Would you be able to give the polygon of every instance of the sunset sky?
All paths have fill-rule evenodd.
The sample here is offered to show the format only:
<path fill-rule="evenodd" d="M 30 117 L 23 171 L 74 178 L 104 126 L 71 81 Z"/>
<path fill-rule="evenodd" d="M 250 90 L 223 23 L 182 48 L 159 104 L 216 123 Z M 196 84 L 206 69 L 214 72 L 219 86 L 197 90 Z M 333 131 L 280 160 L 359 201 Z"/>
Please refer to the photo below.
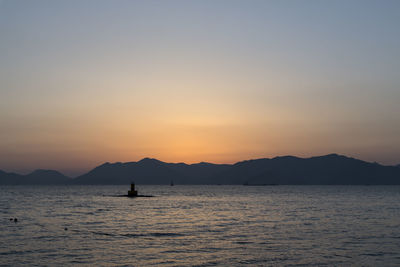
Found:
<path fill-rule="evenodd" d="M 193 163 L 203 161 L 219 163 L 232 163 L 244 159 L 290 155 L 305 157 L 336 153 L 385 164 L 400 164 L 400 1 L 163 1 L 14 1 L 0 1 L 0 169 L 25 173 L 38 168 L 55 169 L 72 176 L 80 174 L 104 162 L 137 161 L 144 157 L 153 157 L 164 161 Z"/>

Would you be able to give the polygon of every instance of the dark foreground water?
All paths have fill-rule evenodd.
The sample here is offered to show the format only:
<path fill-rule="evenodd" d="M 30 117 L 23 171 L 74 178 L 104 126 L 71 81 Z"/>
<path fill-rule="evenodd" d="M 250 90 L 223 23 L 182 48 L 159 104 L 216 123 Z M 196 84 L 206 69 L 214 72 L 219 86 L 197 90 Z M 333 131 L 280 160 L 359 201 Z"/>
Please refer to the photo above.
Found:
<path fill-rule="evenodd" d="M 71 265 L 123 265 L 146 266 L 156 265 L 173 266 L 240 266 L 244 265 L 259 266 L 333 265 L 338 266 L 400 266 L 400 186 L 267 186 L 263 187 L 241 186 L 179 186 L 138 186 L 142 194 L 153 194 L 157 197 L 131 199 L 111 196 L 125 193 L 129 186 L 0 186 L 0 265 L 25 266 L 42 265 L 62 266 Z M 19 219 L 16 223 L 8 219 L 15 217 Z"/>

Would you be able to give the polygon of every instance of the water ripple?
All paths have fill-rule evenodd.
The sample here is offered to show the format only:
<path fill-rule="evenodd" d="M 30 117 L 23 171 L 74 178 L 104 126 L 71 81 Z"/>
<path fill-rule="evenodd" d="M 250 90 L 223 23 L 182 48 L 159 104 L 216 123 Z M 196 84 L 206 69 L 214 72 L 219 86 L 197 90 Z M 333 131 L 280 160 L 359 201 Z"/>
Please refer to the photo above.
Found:
<path fill-rule="evenodd" d="M 158 196 L 150 199 L 134 199 L 106 197 L 125 193 L 126 188 L 119 186 L 63 186 L 46 187 L 2 186 L 0 190 L 0 214 L 4 219 L 0 225 L 0 265 L 11 266 L 56 265 L 181 266 L 272 266 L 400 266 L 400 186 L 387 187 L 327 186 L 300 186 L 256 187 L 230 186 L 140 186 L 141 193 Z M 9 218 L 18 218 L 18 223 L 10 222 Z"/>

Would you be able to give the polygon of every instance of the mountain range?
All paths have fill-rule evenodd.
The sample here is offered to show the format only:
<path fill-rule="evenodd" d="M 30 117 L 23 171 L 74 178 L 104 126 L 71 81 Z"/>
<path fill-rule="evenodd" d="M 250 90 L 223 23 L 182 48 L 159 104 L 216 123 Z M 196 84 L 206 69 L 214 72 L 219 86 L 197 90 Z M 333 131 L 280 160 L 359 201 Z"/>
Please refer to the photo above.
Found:
<path fill-rule="evenodd" d="M 27 175 L 22 175 L 14 173 L 8 173 L 0 170 L 0 184 L 20 185 L 26 184 L 128 184 L 133 181 L 138 184 L 168 184 L 172 181 L 176 184 L 234 184 L 257 185 L 273 185 L 277 184 L 286 185 L 400 185 L 400 165 L 392 166 L 386 166 L 376 163 L 372 163 L 336 154 L 306 158 L 302 158 L 291 156 L 258 159 L 243 161 L 233 164 L 215 164 L 203 162 L 195 164 L 175 163 L 166 163 L 156 159 L 146 158 L 136 162 L 119 163 L 105 163 L 82 175 L 75 178 L 69 178 L 59 172 L 51 170 L 37 170 Z"/>
<path fill-rule="evenodd" d="M 59 172 L 52 170 L 37 170 L 27 175 L 22 175 L 14 173 L 8 173 L 0 170 L 0 184 L 19 185 L 35 184 L 39 185 L 54 184 L 66 184 L 72 182 L 71 178 L 67 177 Z"/>

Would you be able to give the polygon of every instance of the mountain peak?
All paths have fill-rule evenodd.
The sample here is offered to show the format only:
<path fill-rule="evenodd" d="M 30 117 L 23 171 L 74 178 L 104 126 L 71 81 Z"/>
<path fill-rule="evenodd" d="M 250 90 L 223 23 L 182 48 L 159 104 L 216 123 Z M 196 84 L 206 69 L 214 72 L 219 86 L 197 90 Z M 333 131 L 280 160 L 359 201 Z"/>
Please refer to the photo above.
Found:
<path fill-rule="evenodd" d="M 202 166 L 215 165 L 212 163 L 206 162 L 202 161 L 202 162 L 191 164 L 192 165 Z"/>
<path fill-rule="evenodd" d="M 273 158 L 273 160 L 281 159 L 281 160 L 296 159 L 300 159 L 300 158 L 293 156 L 288 155 L 284 156 L 278 156 Z"/>
<path fill-rule="evenodd" d="M 326 157 L 346 157 L 344 156 L 336 153 L 333 153 L 326 155 Z"/>
<path fill-rule="evenodd" d="M 154 158 L 144 157 L 146 158 L 144 158 L 137 162 L 140 163 L 145 163 L 149 162 L 149 163 L 151 162 L 156 163 L 160 163 L 162 162 Z"/>

